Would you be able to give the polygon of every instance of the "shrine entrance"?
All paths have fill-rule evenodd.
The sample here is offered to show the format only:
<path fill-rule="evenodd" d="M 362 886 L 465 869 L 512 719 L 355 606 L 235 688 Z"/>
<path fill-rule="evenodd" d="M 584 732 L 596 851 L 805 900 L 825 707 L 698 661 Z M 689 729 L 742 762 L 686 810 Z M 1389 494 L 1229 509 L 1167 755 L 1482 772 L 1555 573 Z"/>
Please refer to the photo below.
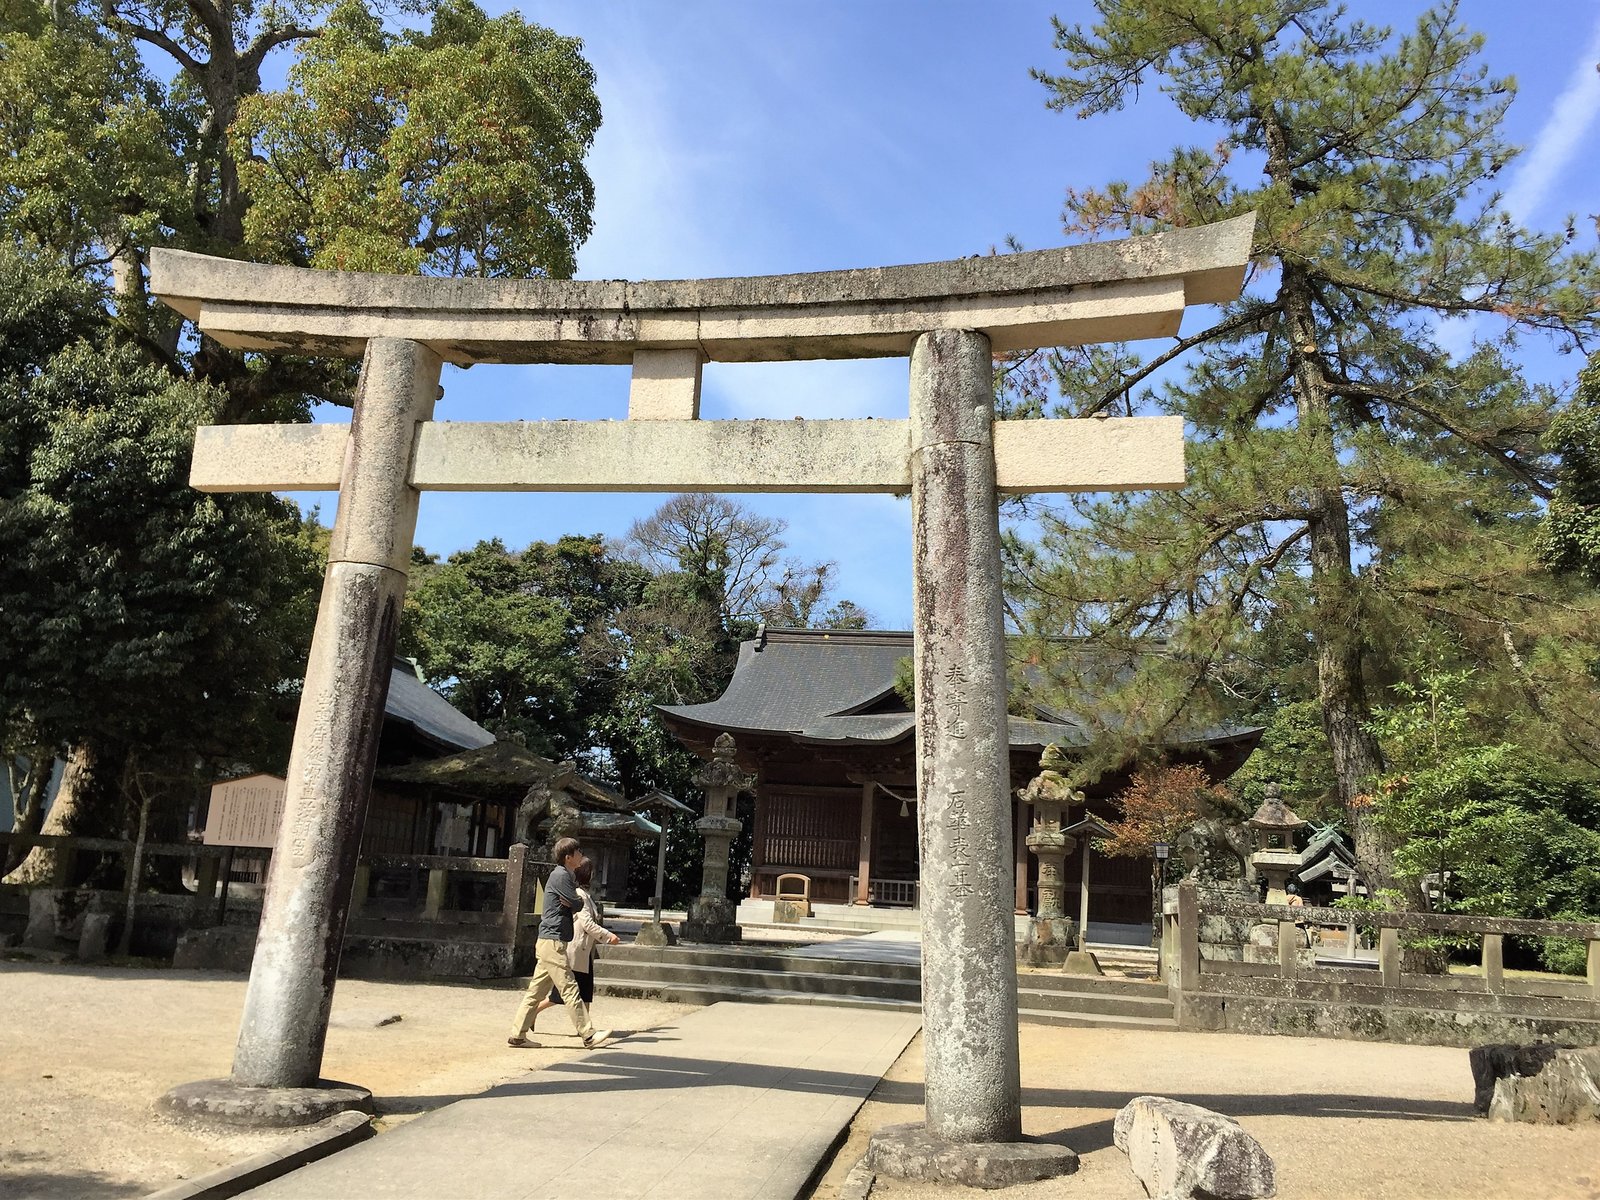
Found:
<path fill-rule="evenodd" d="M 1183 425 L 1180 417 L 996 421 L 992 358 L 1004 351 L 1176 335 L 1185 306 L 1236 298 L 1251 251 L 1253 215 L 1218 224 L 1123 241 L 923 265 L 776 277 L 659 282 L 448 279 L 348 274 L 249 264 L 164 249 L 151 252 L 150 290 L 224 345 L 255 351 L 363 358 L 351 425 L 231 426 L 198 430 L 191 482 L 206 490 L 339 490 L 339 505 L 288 772 L 285 803 L 230 1081 L 215 1085 L 216 1110 L 261 1103 L 264 1094 L 316 1090 L 421 491 L 885 491 L 912 495 L 916 789 L 920 802 L 926 1134 L 939 1143 L 1028 1157 L 1040 1148 L 1021 1139 L 1013 919 L 1014 870 L 997 502 L 999 494 L 1176 488 L 1184 483 Z M 886 356 L 910 357 L 908 420 L 698 421 L 702 363 Z M 435 423 L 441 367 L 443 363 L 632 363 L 628 421 Z"/>

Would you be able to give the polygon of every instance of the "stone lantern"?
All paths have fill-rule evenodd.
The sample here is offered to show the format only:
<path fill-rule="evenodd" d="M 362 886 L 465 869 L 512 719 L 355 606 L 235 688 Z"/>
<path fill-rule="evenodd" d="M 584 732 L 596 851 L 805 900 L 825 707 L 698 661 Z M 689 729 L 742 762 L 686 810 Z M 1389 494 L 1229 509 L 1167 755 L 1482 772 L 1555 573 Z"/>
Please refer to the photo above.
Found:
<path fill-rule="evenodd" d="M 1041 773 L 1017 794 L 1032 807 L 1031 829 L 1024 842 L 1038 861 L 1036 913 L 1029 920 L 1027 937 L 1019 947 L 1019 958 L 1031 965 L 1063 966 L 1073 943 L 1073 922 L 1064 915 L 1063 902 L 1065 858 L 1075 849 L 1076 840 L 1063 831 L 1062 814 L 1073 803 L 1084 803 L 1084 792 L 1072 790 L 1058 768 L 1066 763 L 1059 747 L 1049 746 L 1040 758 Z"/>
<path fill-rule="evenodd" d="M 1278 784 L 1270 782 L 1266 788 L 1266 798 L 1254 816 L 1247 822 L 1254 850 L 1250 860 L 1260 878 L 1265 878 L 1267 885 L 1266 903 L 1279 904 L 1287 903 L 1286 885 L 1291 874 L 1301 866 L 1301 856 L 1294 846 L 1294 832 L 1307 824 L 1283 803 Z"/>
<path fill-rule="evenodd" d="M 735 741 L 724 732 L 715 739 L 712 758 L 692 778 L 704 792 L 704 816 L 695 824 L 705 842 L 701 894 L 690 903 L 682 935 L 689 941 L 728 943 L 740 941 L 742 934 L 736 920 L 736 907 L 726 896 L 730 845 L 743 826 L 735 815 L 735 800 L 738 794 L 755 787 L 756 775 L 741 771 L 736 761 Z"/>

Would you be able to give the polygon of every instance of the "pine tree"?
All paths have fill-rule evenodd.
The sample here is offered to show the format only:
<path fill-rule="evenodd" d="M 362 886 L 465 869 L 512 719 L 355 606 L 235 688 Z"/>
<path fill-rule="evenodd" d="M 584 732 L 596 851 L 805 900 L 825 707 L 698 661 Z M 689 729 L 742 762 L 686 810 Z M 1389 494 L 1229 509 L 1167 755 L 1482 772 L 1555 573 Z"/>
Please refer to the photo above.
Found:
<path fill-rule="evenodd" d="M 1038 72 L 1054 107 L 1093 117 L 1138 100 L 1147 81 L 1218 139 L 1214 148 L 1178 148 L 1142 182 L 1069 193 L 1064 219 L 1074 234 L 1148 233 L 1258 211 L 1258 241 L 1245 295 L 1205 327 L 1146 360 L 1119 346 L 1055 355 L 1052 381 L 1071 412 L 1181 413 L 1190 427 L 1190 485 L 1181 492 L 1083 502 L 1050 522 L 1040 545 L 1017 547 L 1015 584 L 1022 623 L 1038 635 L 1087 634 L 1128 654 L 1106 687 L 1121 732 L 1103 739 L 1102 766 L 1154 727 L 1180 728 L 1278 699 L 1253 654 L 1305 659 L 1331 752 L 1337 793 L 1372 884 L 1394 881 L 1392 854 L 1370 817 L 1371 787 L 1385 763 L 1370 721 L 1376 692 L 1415 650 L 1517 662 L 1537 694 L 1535 646 L 1593 603 L 1568 595 L 1558 607 L 1533 552 L 1531 530 L 1551 493 L 1553 464 L 1538 440 L 1562 402 L 1554 392 L 1525 383 L 1513 360 L 1517 336 L 1539 332 L 1570 348 L 1594 332 L 1594 256 L 1574 250 L 1575 229 L 1538 234 L 1509 219 L 1485 186 L 1515 155 L 1497 132 L 1514 88 L 1478 63 L 1481 41 L 1458 25 L 1453 4 L 1426 13 L 1406 36 L 1353 19 L 1323 0 L 1097 0 L 1098 24 L 1055 27 L 1063 73 Z M 1497 322 L 1496 337 L 1458 361 L 1440 347 L 1441 325 L 1482 314 Z M 1022 408 L 1042 401 L 1024 388 L 1010 399 Z"/>

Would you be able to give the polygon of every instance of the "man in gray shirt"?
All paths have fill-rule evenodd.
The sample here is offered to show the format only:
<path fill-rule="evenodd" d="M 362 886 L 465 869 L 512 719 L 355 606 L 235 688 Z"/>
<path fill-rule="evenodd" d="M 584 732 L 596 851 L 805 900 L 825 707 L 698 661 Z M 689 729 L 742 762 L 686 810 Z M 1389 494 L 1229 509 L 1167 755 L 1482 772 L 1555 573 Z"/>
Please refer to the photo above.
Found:
<path fill-rule="evenodd" d="M 518 1009 L 508 1044 L 515 1047 L 534 1047 L 538 1045 L 525 1036 L 539 1004 L 553 988 L 557 989 L 586 1048 L 596 1048 L 612 1040 L 611 1031 L 594 1029 L 567 961 L 566 946 L 573 938 L 573 916 L 581 906 L 572 873 L 583 856 L 577 839 L 561 838 L 552 851 L 557 863 L 545 885 L 545 900 L 536 942 L 536 969 Z"/>

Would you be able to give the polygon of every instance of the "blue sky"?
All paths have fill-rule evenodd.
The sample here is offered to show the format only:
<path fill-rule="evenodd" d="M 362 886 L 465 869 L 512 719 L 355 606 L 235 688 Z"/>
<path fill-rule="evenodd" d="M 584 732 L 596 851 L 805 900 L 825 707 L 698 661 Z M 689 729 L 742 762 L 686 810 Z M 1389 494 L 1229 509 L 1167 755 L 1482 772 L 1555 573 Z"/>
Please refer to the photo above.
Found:
<path fill-rule="evenodd" d="M 555 0 L 523 9 L 528 17 L 583 39 L 598 79 L 605 120 L 589 163 L 597 188 L 594 234 L 579 254 L 579 277 L 638 279 L 781 273 L 939 260 L 980 253 L 1014 235 L 1031 249 L 1064 243 L 1059 212 L 1065 188 L 1134 177 L 1177 143 L 1210 142 L 1153 93 L 1130 111 L 1085 121 L 1050 111 L 1028 68 L 1057 69 L 1049 18 L 1092 20 L 1086 1 L 792 0 L 786 4 L 711 0 Z M 1496 74 L 1515 74 L 1521 89 L 1507 124 L 1510 138 L 1530 149 L 1504 181 L 1515 214 L 1535 227 L 1555 228 L 1566 214 L 1600 210 L 1596 113 L 1600 108 L 1600 4 L 1566 0 L 1462 0 L 1461 18 L 1489 38 L 1485 58 Z M 883 496 L 741 497 L 753 509 L 787 519 L 790 554 L 839 563 L 839 593 L 870 609 L 880 627 L 907 628 L 910 620 L 909 504 Z M 904 416 L 908 371 L 904 360 L 809 364 L 710 364 L 705 371 L 703 417 Z M 417 542 L 445 554 L 496 535 L 514 547 L 568 533 L 618 535 L 661 502 L 661 496 L 431 493 L 422 500 Z M 479 367 L 465 372 L 447 367 L 440 420 L 493 420 L 625 417 L 628 368 Z M 1407 0 L 1351 0 L 1356 14 L 1408 27 L 1425 5 Z M 1544 373 L 1569 377 L 1576 364 L 1545 364 Z M 315 497 L 330 517 L 332 497 Z"/>

